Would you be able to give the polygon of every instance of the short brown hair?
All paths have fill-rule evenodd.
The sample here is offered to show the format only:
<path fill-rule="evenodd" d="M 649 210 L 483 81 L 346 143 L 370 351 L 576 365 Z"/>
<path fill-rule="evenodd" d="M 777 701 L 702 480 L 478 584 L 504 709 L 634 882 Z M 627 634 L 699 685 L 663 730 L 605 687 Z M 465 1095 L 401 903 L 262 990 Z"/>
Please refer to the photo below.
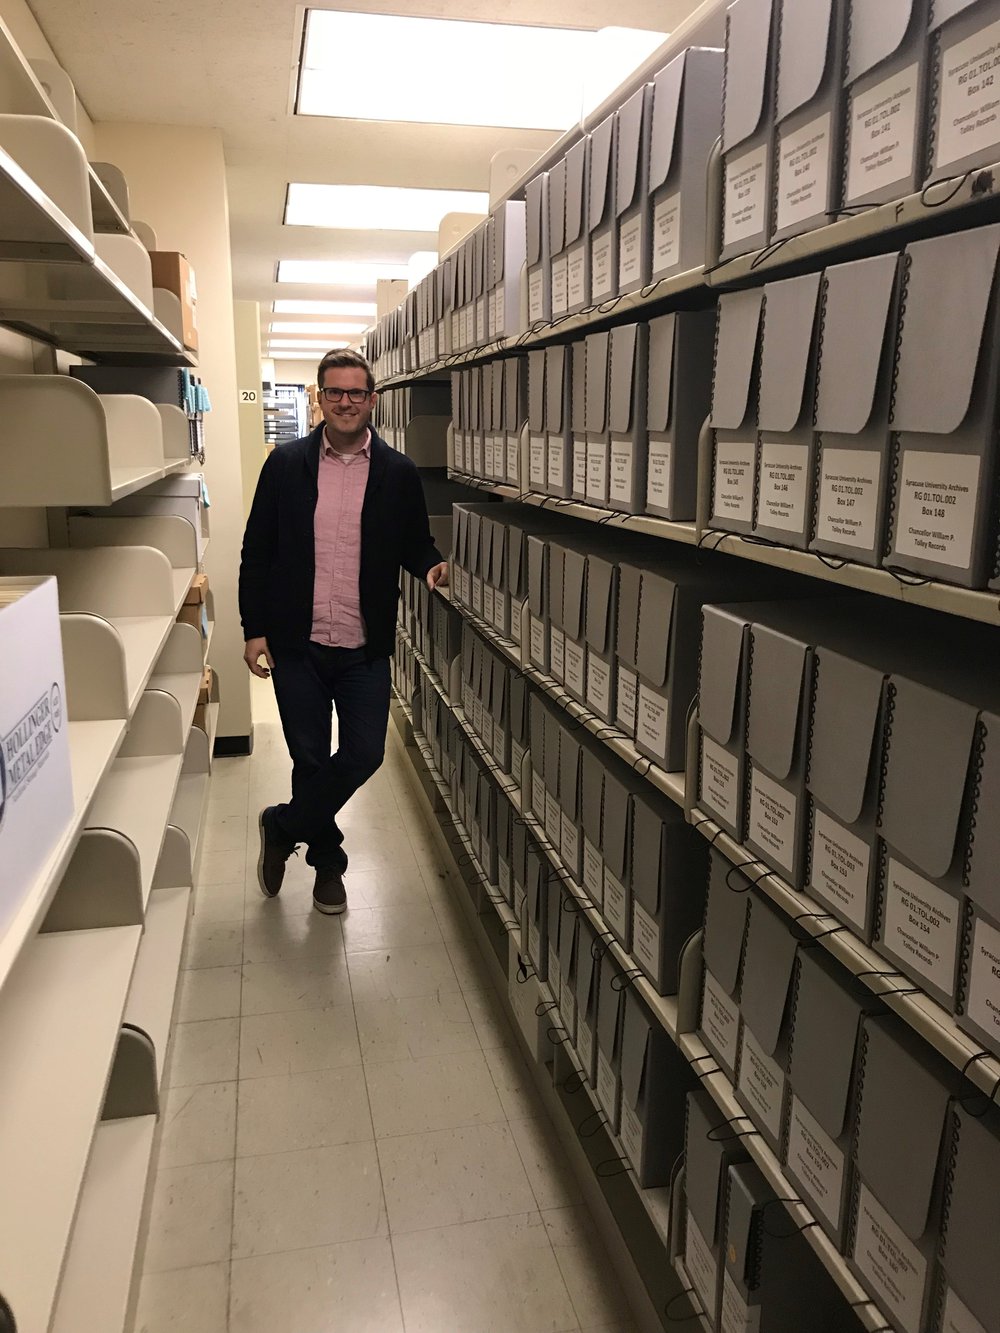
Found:
<path fill-rule="evenodd" d="M 326 353 L 319 364 L 317 375 L 317 386 L 322 389 L 325 370 L 332 368 L 349 368 L 363 370 L 367 377 L 368 389 L 369 393 L 375 392 L 375 379 L 371 366 L 364 356 L 357 352 L 350 350 L 337 350 Z"/>

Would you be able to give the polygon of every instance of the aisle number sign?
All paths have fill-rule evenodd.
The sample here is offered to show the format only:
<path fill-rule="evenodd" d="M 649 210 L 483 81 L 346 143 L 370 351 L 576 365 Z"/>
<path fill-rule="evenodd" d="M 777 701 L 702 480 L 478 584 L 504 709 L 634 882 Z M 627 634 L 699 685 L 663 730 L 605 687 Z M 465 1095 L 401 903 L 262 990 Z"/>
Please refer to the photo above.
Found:
<path fill-rule="evenodd" d="M 239 395 L 239 400 L 240 404 L 255 404 L 258 400 L 258 391 L 254 389 L 241 389 Z"/>

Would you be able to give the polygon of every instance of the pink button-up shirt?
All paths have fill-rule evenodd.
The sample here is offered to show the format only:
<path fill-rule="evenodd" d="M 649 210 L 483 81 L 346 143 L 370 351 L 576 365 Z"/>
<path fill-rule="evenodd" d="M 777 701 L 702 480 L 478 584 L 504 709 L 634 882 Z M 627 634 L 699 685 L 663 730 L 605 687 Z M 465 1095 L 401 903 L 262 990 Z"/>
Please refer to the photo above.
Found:
<path fill-rule="evenodd" d="M 365 644 L 367 635 L 360 607 L 361 514 L 370 466 L 371 433 L 369 429 L 362 451 L 355 454 L 341 454 L 331 448 L 324 429 L 318 472 L 318 496 L 314 520 L 315 548 L 315 569 L 312 641 L 328 646 L 358 648 Z"/>

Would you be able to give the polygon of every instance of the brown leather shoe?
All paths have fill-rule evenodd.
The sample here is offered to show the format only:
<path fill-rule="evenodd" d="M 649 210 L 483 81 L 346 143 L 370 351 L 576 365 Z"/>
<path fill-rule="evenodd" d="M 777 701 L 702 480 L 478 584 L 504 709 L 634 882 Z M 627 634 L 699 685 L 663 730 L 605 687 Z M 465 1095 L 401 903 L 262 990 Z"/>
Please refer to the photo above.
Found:
<path fill-rule="evenodd" d="M 316 909 L 324 914 L 337 915 L 344 913 L 347 906 L 346 890 L 341 872 L 331 869 L 317 869 L 313 892 L 313 902 Z"/>
<path fill-rule="evenodd" d="M 275 898 L 282 886 L 287 860 L 296 850 L 296 846 L 281 835 L 275 824 L 274 817 L 274 806 L 264 808 L 259 815 L 260 848 L 257 867 L 258 885 L 266 898 Z"/>

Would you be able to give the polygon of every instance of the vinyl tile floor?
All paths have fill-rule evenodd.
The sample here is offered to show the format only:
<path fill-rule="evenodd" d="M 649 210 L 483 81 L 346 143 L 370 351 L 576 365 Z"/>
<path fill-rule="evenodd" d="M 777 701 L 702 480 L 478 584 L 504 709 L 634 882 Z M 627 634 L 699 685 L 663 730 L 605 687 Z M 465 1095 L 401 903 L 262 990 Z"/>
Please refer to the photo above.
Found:
<path fill-rule="evenodd" d="M 344 810 L 349 912 L 339 919 L 312 910 L 310 868 L 293 857 L 280 898 L 265 901 L 255 882 L 259 807 L 285 797 L 290 769 L 269 684 L 254 680 L 254 756 L 217 761 L 210 787 L 204 846 L 184 961 L 135 1333 L 635 1333 L 629 1310 L 450 889 L 432 835 L 404 770 L 408 760 L 390 743 L 383 767 Z"/>

